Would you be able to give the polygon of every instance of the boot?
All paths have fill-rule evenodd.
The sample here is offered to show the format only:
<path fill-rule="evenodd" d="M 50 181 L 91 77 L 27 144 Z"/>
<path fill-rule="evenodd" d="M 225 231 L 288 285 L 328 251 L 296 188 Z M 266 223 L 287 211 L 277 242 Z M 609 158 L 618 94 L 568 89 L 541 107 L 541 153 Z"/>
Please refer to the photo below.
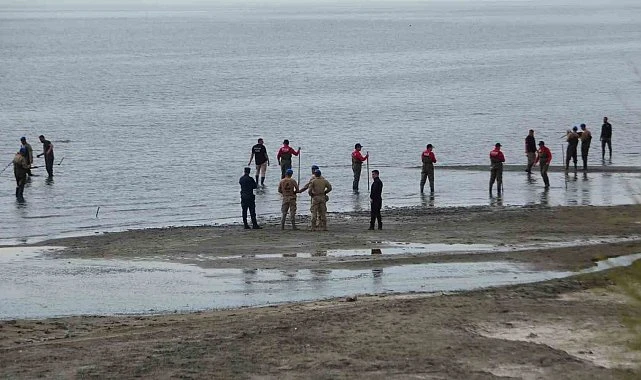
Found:
<path fill-rule="evenodd" d="M 258 183 L 259 177 L 259 175 L 256 175 L 255 178 L 256 183 Z"/>
<path fill-rule="evenodd" d="M 298 230 L 297 225 L 296 227 L 296 223 L 294 219 L 291 220 L 292 229 L 294 230 Z"/>
<path fill-rule="evenodd" d="M 433 195 L 434 191 L 435 193 L 434 186 L 430 186 L 430 191 Z"/>
<path fill-rule="evenodd" d="M 378 230 L 382 230 L 382 222 L 379 222 L 378 225 Z"/>
<path fill-rule="evenodd" d="M 244 220 L 243 218 L 244 228 L 247 229 L 251 229 L 251 228 L 248 223 L 246 217 Z"/>
<path fill-rule="evenodd" d="M 424 192 L 424 186 L 426 185 L 422 184 L 420 186 L 420 193 L 423 194 Z"/>
<path fill-rule="evenodd" d="M 16 187 L 15 194 L 16 198 L 19 198 L 20 196 L 20 188 L 18 187 Z"/>
<path fill-rule="evenodd" d="M 261 177 L 261 186 L 263 186 L 264 188 L 265 177 Z"/>
<path fill-rule="evenodd" d="M 284 230 L 285 228 L 286 214 L 283 214 L 281 218 L 281 230 Z"/>

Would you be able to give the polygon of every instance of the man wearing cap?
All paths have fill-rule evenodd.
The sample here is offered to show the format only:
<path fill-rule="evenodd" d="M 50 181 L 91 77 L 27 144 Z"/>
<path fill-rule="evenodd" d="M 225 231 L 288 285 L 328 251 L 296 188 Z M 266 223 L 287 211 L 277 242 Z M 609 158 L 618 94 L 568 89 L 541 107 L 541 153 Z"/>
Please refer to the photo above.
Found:
<path fill-rule="evenodd" d="M 539 141 L 539 149 L 537 152 L 537 156 L 535 161 L 535 165 L 540 162 L 540 169 L 541 175 L 545 185 L 545 189 L 550 188 L 548 174 L 547 174 L 552 158 L 552 154 L 549 148 L 546 147 L 544 141 Z"/>
<path fill-rule="evenodd" d="M 375 221 L 379 222 L 378 223 L 378 229 L 381 230 L 382 228 L 382 218 L 381 214 L 382 204 L 382 194 L 383 184 L 379 177 L 379 170 L 372 170 L 371 175 L 373 180 L 370 193 L 371 204 L 370 209 L 370 223 L 369 230 L 374 230 Z"/>
<path fill-rule="evenodd" d="M 566 139 L 568 145 L 566 149 L 566 156 L 565 169 L 566 173 L 569 169 L 570 160 L 573 160 L 574 166 L 574 171 L 577 172 L 577 151 L 579 140 L 578 129 L 575 125 L 572 130 L 567 130 Z"/>
<path fill-rule="evenodd" d="M 489 191 L 491 196 L 492 190 L 495 180 L 497 183 L 497 190 L 499 196 L 502 192 L 502 181 L 503 163 L 505 162 L 505 158 L 503 152 L 501 152 L 501 143 L 496 143 L 494 149 L 489 153 L 491 164 L 491 175 L 489 185 Z"/>
<path fill-rule="evenodd" d="M 352 168 L 354 176 L 353 183 L 353 191 L 358 192 L 360 177 L 361 175 L 362 163 L 367 160 L 369 155 L 367 153 L 364 157 L 361 153 L 362 145 L 359 143 L 355 144 L 355 149 L 352 153 Z"/>
<path fill-rule="evenodd" d="M 252 160 L 255 159 L 256 167 L 255 181 L 258 183 L 259 177 L 260 174 L 260 182 L 261 186 L 264 186 L 265 177 L 267 168 L 270 164 L 268 154 L 262 138 L 259 138 L 257 144 L 252 147 L 252 151 L 248 165 L 251 165 Z"/>
<path fill-rule="evenodd" d="M 281 220 L 281 229 L 284 230 L 287 213 L 289 211 L 293 230 L 297 230 L 295 219 L 297 207 L 297 194 L 299 190 L 297 182 L 292 178 L 293 172 L 292 168 L 286 171 L 286 177 L 279 182 L 278 191 L 282 196 L 282 204 L 281 211 L 282 215 Z"/>
<path fill-rule="evenodd" d="M 13 162 L 14 170 L 14 174 L 16 181 L 17 185 L 15 194 L 17 200 L 21 202 L 24 201 L 23 192 L 24 194 L 24 189 L 27 179 L 27 173 L 30 166 L 28 162 L 28 153 L 27 148 L 21 147 L 14 157 Z"/>
<path fill-rule="evenodd" d="M 427 180 L 429 178 L 430 188 L 430 192 L 434 194 L 434 165 L 437 161 L 435 156 L 433 152 L 433 148 L 432 144 L 427 144 L 425 149 L 421 155 L 422 165 L 420 188 L 421 195 L 424 191 L 424 187 Z"/>
<path fill-rule="evenodd" d="M 536 145 L 534 134 L 534 130 L 530 128 L 528 135 L 525 139 L 525 153 L 527 157 L 527 168 L 525 171 L 529 174 L 531 173 L 531 169 L 534 164 L 536 157 L 537 150 Z"/>
<path fill-rule="evenodd" d="M 332 190 L 332 186 L 326 179 L 321 176 L 321 171 L 317 169 L 314 174 L 315 178 L 310 182 L 308 193 L 312 197 L 311 216 L 311 225 L 312 231 L 316 230 L 319 228 L 326 231 L 327 229 L 326 211 L 327 213 L 326 203 L 329 198 L 327 195 Z"/>
<path fill-rule="evenodd" d="M 253 190 L 257 188 L 257 183 L 250 175 L 251 168 L 247 167 L 244 170 L 244 175 L 240 177 L 239 182 L 241 189 L 240 193 L 241 197 L 242 216 L 245 229 L 261 229 L 257 222 L 255 208 L 255 197 Z M 248 209 L 250 213 L 252 222 L 252 227 L 249 226 L 247 219 L 247 213 Z"/>
<path fill-rule="evenodd" d="M 49 176 L 49 177 L 53 177 L 53 168 L 54 158 L 53 145 L 50 141 L 45 139 L 44 135 L 40 135 L 39 138 L 40 141 L 43 145 L 43 153 L 37 155 L 37 157 L 45 156 L 45 162 L 46 170 Z"/>
<path fill-rule="evenodd" d="M 292 155 L 298 156 L 300 152 L 300 146 L 297 151 L 289 146 L 289 140 L 285 139 L 282 146 L 279 150 L 277 154 L 277 158 L 278 162 L 281 167 L 281 179 L 285 178 L 286 173 L 287 169 L 292 169 Z"/>
<path fill-rule="evenodd" d="M 21 137 L 21 139 L 20 139 L 22 147 L 26 148 L 27 152 L 27 163 L 31 166 L 33 163 L 33 150 L 31 145 L 27 142 L 26 137 Z M 27 173 L 30 177 L 32 174 L 30 169 L 28 169 Z"/>

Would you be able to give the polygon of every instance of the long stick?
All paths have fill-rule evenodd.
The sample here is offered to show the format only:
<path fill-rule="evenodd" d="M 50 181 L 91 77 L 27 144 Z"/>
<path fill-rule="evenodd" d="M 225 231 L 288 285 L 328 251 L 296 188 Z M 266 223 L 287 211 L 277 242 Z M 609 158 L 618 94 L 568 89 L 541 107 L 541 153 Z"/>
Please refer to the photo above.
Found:
<path fill-rule="evenodd" d="M 57 163 L 57 164 L 59 167 L 64 160 L 65 156 L 63 156 L 61 160 Z"/>
<path fill-rule="evenodd" d="M 301 159 L 301 155 L 300 150 L 299 148 L 298 163 L 298 168 L 297 172 L 298 174 L 298 178 L 297 182 L 300 187 L 300 177 Z"/>
<path fill-rule="evenodd" d="M 367 150 L 366 154 L 368 157 L 366 161 L 367 174 L 368 182 L 368 193 L 370 190 L 370 181 L 369 164 L 369 153 Z"/>
<path fill-rule="evenodd" d="M 13 161 L 11 162 L 1 171 L 0 172 L 1 175 L 13 162 Z"/>

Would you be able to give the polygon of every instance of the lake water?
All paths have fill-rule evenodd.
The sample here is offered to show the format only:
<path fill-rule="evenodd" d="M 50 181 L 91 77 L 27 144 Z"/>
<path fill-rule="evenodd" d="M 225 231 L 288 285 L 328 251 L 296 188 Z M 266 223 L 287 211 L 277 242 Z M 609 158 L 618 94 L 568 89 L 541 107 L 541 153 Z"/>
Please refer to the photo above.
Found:
<path fill-rule="evenodd" d="M 502 142 L 509 165 L 524 163 L 523 139 L 531 127 L 553 149 L 556 164 L 561 164 L 562 131 L 584 121 L 594 133 L 592 164 L 600 166 L 598 137 L 602 116 L 609 116 L 614 128 L 614 166 L 639 166 L 641 109 L 641 4 L 631 1 L 603 1 L 566 3 L 516 2 L 397 2 L 264 6 L 233 5 L 149 8 L 117 7 L 72 10 L 0 7 L 0 166 L 10 162 L 24 134 L 38 151 L 37 135 L 44 134 L 54 142 L 57 161 L 64 159 L 50 182 L 39 168 L 25 191 L 26 204 L 16 204 L 11 167 L 0 178 L 0 244 L 30 242 L 46 238 L 145 227 L 236 222 L 240 213 L 237 181 L 257 138 L 263 137 L 274 163 L 268 170 L 267 188 L 257 197 L 259 215 L 276 215 L 279 211 L 275 154 L 283 138 L 302 148 L 302 177 L 307 179 L 309 166 L 317 163 L 334 186 L 329 211 L 368 210 L 367 194 L 351 195 L 350 152 L 358 141 L 372 154 L 370 167 L 382 170 L 385 205 L 439 207 L 486 204 L 604 205 L 634 202 L 641 187 L 639 174 L 592 173 L 565 181 L 563 175 L 552 173 L 552 190 L 544 194 L 541 183 L 529 183 L 522 172 L 505 173 L 505 196 L 499 201 L 486 197 L 487 171 L 437 171 L 437 193 L 433 200 L 418 195 L 419 155 L 426 142 L 433 143 L 440 165 L 487 165 L 487 154 L 497 140 Z M 360 186 L 367 187 L 365 172 Z"/>

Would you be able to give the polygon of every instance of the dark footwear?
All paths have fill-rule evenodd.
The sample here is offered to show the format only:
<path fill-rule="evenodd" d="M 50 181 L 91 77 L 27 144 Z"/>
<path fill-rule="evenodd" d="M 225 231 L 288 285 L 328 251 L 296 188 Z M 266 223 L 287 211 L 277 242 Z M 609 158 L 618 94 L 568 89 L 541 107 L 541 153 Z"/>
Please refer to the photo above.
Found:
<path fill-rule="evenodd" d="M 374 230 L 374 228 L 375 227 L 371 226 L 367 229 L 370 230 Z"/>
<path fill-rule="evenodd" d="M 263 228 L 258 225 L 255 225 L 251 228 L 254 229 L 261 229 Z"/>
<path fill-rule="evenodd" d="M 246 225 L 245 224 L 244 229 L 250 229 L 252 228 L 248 225 Z"/>

